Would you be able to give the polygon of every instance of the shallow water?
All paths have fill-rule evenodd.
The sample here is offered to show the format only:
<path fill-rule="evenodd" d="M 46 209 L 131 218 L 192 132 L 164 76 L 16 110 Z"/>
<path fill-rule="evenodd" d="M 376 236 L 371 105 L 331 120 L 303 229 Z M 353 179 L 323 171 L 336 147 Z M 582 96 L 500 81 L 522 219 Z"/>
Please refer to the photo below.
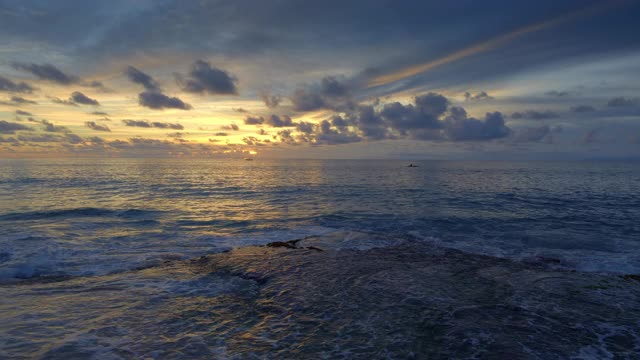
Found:
<path fill-rule="evenodd" d="M 116 159 L 112 160 L 0 160 L 0 357 L 188 358 L 193 357 L 375 357 L 490 357 L 491 353 L 534 358 L 629 358 L 638 349 L 638 281 L 621 276 L 640 272 L 640 163 L 536 162 L 417 162 L 417 169 L 397 161 L 279 161 Z M 312 246 L 326 251 L 246 247 L 303 238 L 299 246 Z M 191 261 L 203 255 L 218 254 L 200 261 Z"/>
<path fill-rule="evenodd" d="M 248 247 L 186 261 L 168 261 L 158 266 L 111 275 L 75 278 L 63 281 L 34 281 L 0 287 L 0 310 L 3 316 L 1 355 L 8 358 L 38 358 L 57 359 L 80 358 L 222 358 L 237 359 L 288 358 L 329 359 L 372 358 L 528 358 L 561 359 L 607 358 L 634 359 L 640 350 L 640 283 L 637 279 L 550 269 L 546 264 L 524 264 L 496 258 L 469 254 L 413 241 L 404 241 L 388 247 L 367 247 L 339 240 L 349 237 L 367 238 L 367 234 L 338 233 L 301 240 L 296 248 Z"/>

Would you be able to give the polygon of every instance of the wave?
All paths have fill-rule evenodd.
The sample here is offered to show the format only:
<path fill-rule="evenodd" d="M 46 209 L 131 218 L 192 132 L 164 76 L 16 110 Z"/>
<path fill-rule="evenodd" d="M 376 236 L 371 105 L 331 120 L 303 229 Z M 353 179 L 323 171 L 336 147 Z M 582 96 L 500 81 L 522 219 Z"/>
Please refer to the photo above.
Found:
<path fill-rule="evenodd" d="M 60 209 L 42 211 L 22 212 L 0 215 L 0 221 L 38 220 L 44 219 L 66 217 L 101 217 L 108 216 L 126 218 L 135 218 L 147 215 L 152 215 L 158 213 L 158 211 L 154 210 L 129 209 L 125 210 L 118 210 L 87 207 L 82 208 Z"/>

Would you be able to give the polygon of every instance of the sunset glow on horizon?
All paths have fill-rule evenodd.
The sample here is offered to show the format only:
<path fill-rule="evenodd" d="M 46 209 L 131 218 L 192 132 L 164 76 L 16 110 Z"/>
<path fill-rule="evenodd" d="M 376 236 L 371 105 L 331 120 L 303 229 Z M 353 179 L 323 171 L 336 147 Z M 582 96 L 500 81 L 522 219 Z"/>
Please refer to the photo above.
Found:
<path fill-rule="evenodd" d="M 463 5 L 441 5 L 453 24 L 465 24 L 455 32 L 448 23 L 434 19 L 403 24 L 410 30 L 381 32 L 356 22 L 332 31 L 320 10 L 307 25 L 298 24 L 297 35 L 276 25 L 261 34 L 249 17 L 278 20 L 289 8 L 242 5 L 248 19 L 233 18 L 240 7 L 227 7 L 229 23 L 214 25 L 205 19 L 217 13 L 215 2 L 191 3 L 140 1 L 133 6 L 124 1 L 109 5 L 74 7 L 74 3 L 40 4 L 30 10 L 8 3 L 0 14 L 3 46 L 0 68 L 0 153 L 5 157 L 72 156 L 225 156 L 253 151 L 265 157 L 398 157 L 396 153 L 380 150 L 378 143 L 389 143 L 414 157 L 448 158 L 468 147 L 468 157 L 535 157 L 548 158 L 559 152 L 568 157 L 633 157 L 639 155 L 637 122 L 633 120 L 639 109 L 637 78 L 638 43 L 628 31 L 626 18 L 637 9 L 635 1 L 568 2 L 554 9 L 522 7 L 511 12 L 512 21 L 496 24 L 455 17 Z M 67 27 L 37 25 L 37 20 L 56 15 L 71 18 Z M 378 20 L 390 29 L 402 29 L 397 19 L 392 16 Z M 316 28 L 328 35 L 342 31 L 341 41 L 314 34 Z M 377 17 L 385 13 L 385 7 L 373 5 L 367 10 Z M 591 34 L 595 24 L 606 24 L 607 33 Z M 440 5 L 429 4 L 422 10 L 436 15 Z M 599 36 L 609 39 L 595 47 L 588 40 Z M 495 129 L 486 123 L 488 114 L 495 114 Z M 86 19 L 75 18 L 75 10 L 87 13 Z M 402 11 L 418 11 L 420 5 L 412 4 Z M 615 68 L 605 76 L 601 67 Z M 174 39 L 163 43 L 158 34 Z M 562 77 L 571 71 L 571 81 Z M 87 25 L 92 31 L 78 31 Z"/>

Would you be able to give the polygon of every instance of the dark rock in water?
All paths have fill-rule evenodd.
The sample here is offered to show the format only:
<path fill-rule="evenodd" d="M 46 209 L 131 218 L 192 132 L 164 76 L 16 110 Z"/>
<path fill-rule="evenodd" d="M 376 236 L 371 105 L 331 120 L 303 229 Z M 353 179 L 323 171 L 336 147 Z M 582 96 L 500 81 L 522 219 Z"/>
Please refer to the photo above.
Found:
<path fill-rule="evenodd" d="M 281 247 L 291 249 L 298 249 L 297 244 L 297 243 L 301 241 L 303 239 L 294 239 L 296 240 L 291 240 L 284 242 L 279 241 L 273 242 L 266 244 L 267 247 L 272 247 L 276 248 L 277 247 Z"/>
<path fill-rule="evenodd" d="M 296 240 L 291 240 L 284 242 L 279 241 L 273 242 L 266 244 L 267 247 L 277 248 L 298 249 L 305 249 L 319 251 L 325 251 L 315 246 L 298 247 L 297 244 L 301 241 L 305 239 L 294 239 Z"/>
<path fill-rule="evenodd" d="M 269 247 L 282 247 L 292 249 L 296 249 L 296 245 L 289 242 L 282 242 L 278 241 L 276 242 L 272 242 L 267 244 L 266 246 Z"/>
<path fill-rule="evenodd" d="M 308 246 L 304 248 L 306 249 L 313 250 L 323 252 L 321 251 L 325 251 L 324 250 L 314 246 Z"/>

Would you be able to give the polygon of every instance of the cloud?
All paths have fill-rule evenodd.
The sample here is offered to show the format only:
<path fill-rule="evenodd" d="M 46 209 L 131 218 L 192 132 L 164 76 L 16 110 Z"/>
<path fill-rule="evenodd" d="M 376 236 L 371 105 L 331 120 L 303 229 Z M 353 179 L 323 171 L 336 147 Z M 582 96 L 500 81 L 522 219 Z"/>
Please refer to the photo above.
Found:
<path fill-rule="evenodd" d="M 53 103 L 70 106 L 79 106 L 72 100 L 66 100 L 55 97 L 50 97 L 50 98 Z"/>
<path fill-rule="evenodd" d="M 123 119 L 122 121 L 126 126 L 135 127 L 150 128 L 152 127 L 151 123 L 145 120 L 139 120 Z"/>
<path fill-rule="evenodd" d="M 32 116 L 33 114 L 29 112 L 21 110 L 17 110 L 15 111 L 16 115 L 28 116 Z"/>
<path fill-rule="evenodd" d="M 472 100 L 493 100 L 494 98 L 484 91 L 480 91 L 474 95 L 469 92 L 465 92 L 464 94 L 465 100 L 469 101 Z"/>
<path fill-rule="evenodd" d="M 39 122 L 45 126 L 44 129 L 47 132 L 58 132 L 69 133 L 69 129 L 64 126 L 62 126 L 56 125 L 44 119 Z"/>
<path fill-rule="evenodd" d="M 339 78 L 334 76 L 329 76 L 324 78 L 318 83 L 302 88 L 296 89 L 290 98 L 295 111 L 311 111 L 321 109 L 329 109 L 339 111 L 351 110 L 355 108 L 356 104 L 353 98 L 352 91 L 352 85 L 343 78 Z"/>
<path fill-rule="evenodd" d="M 8 122 L 3 120 L 0 120 L 0 133 L 5 134 L 13 134 L 17 131 L 32 131 L 32 129 L 31 128 L 21 124 L 17 123 Z"/>
<path fill-rule="evenodd" d="M 16 83 L 7 78 L 0 76 L 0 91 L 8 92 L 21 93 L 31 93 L 36 89 L 24 82 Z"/>
<path fill-rule="evenodd" d="M 608 101 L 607 106 L 612 107 L 623 107 L 634 106 L 640 104 L 640 100 L 636 99 L 621 97 L 616 97 Z"/>
<path fill-rule="evenodd" d="M 67 100 L 62 99 L 55 97 L 49 97 L 53 103 L 70 106 L 78 106 L 79 104 L 84 105 L 100 106 L 100 103 L 96 100 L 91 98 L 78 91 L 74 91 Z"/>
<path fill-rule="evenodd" d="M 514 133 L 514 142 L 539 142 L 551 135 L 552 129 L 547 125 L 537 127 L 528 127 L 520 129 Z"/>
<path fill-rule="evenodd" d="M 62 142 L 66 139 L 64 136 L 53 134 L 36 134 L 34 135 L 22 135 L 18 136 L 18 140 L 25 142 L 45 143 L 50 142 Z"/>
<path fill-rule="evenodd" d="M 545 92 L 545 95 L 555 97 L 565 97 L 569 95 L 569 92 L 563 91 L 552 90 L 552 91 Z"/>
<path fill-rule="evenodd" d="M 79 82 L 79 78 L 75 76 L 67 74 L 62 71 L 56 67 L 50 64 L 44 64 L 40 65 L 32 63 L 15 62 L 11 64 L 15 69 L 28 72 L 40 79 L 64 85 L 68 85 Z"/>
<path fill-rule="evenodd" d="M 235 124 L 231 124 L 229 125 L 225 125 L 220 128 L 223 130 L 230 130 L 237 131 L 239 130 L 239 126 Z"/>
<path fill-rule="evenodd" d="M 152 122 L 151 124 L 154 128 L 169 129 L 178 130 L 182 130 L 184 129 L 183 125 L 176 123 L 170 123 L 156 122 Z"/>
<path fill-rule="evenodd" d="M 516 112 L 512 113 L 510 117 L 513 119 L 521 119 L 542 120 L 551 119 L 560 117 L 558 116 L 560 115 L 550 110 L 539 111 L 533 110 L 524 110 L 526 111 Z"/>
<path fill-rule="evenodd" d="M 260 116 L 261 117 L 255 117 L 249 116 L 244 119 L 244 123 L 247 125 L 258 125 L 263 124 L 265 120 L 264 117 Z"/>
<path fill-rule="evenodd" d="M 283 98 L 279 95 L 270 94 L 266 92 L 264 92 L 260 94 L 260 96 L 263 101 L 268 108 L 277 108 L 281 102 Z"/>
<path fill-rule="evenodd" d="M 263 124 L 268 125 L 272 127 L 292 127 L 297 125 L 293 122 L 292 118 L 286 115 L 277 115 L 273 114 L 273 115 L 265 117 L 259 116 L 261 117 L 255 117 L 249 116 L 244 119 L 244 123 L 248 125 L 258 125 Z"/>
<path fill-rule="evenodd" d="M 109 116 L 109 114 L 105 112 L 97 111 L 95 111 L 90 113 L 91 115 L 104 116 Z"/>
<path fill-rule="evenodd" d="M 154 92 L 161 92 L 161 89 L 159 85 L 152 77 L 136 68 L 132 66 L 128 66 L 125 72 L 125 74 L 129 79 L 131 81 L 138 84 L 142 85 L 146 90 Z"/>
<path fill-rule="evenodd" d="M 237 90 L 236 85 L 237 79 L 226 71 L 213 67 L 209 63 L 202 60 L 197 60 L 192 66 L 186 79 L 184 79 L 180 76 L 177 76 L 178 83 L 184 91 L 195 93 L 224 94 L 237 95 Z"/>
<path fill-rule="evenodd" d="M 309 134 L 313 133 L 314 130 L 316 125 L 312 123 L 306 122 L 301 122 L 296 124 L 296 130 L 300 132 L 305 134 Z"/>
<path fill-rule="evenodd" d="M 290 117 L 286 115 L 280 116 L 274 114 L 266 118 L 264 121 L 265 124 L 274 127 L 290 127 L 295 126 L 295 125 Z"/>
<path fill-rule="evenodd" d="M 444 133 L 449 140 L 456 141 L 475 141 L 499 139 L 510 135 L 511 131 L 505 124 L 503 115 L 499 112 L 486 113 L 484 121 L 473 118 L 467 118 L 466 115 L 461 117 L 453 117 L 446 120 L 444 127 Z"/>
<path fill-rule="evenodd" d="M 152 128 L 169 129 L 180 130 L 184 129 L 183 125 L 176 123 L 151 122 L 144 120 L 139 120 L 123 119 L 122 122 L 127 126 L 131 127 Z"/>
<path fill-rule="evenodd" d="M 30 100 L 17 96 L 13 96 L 10 98 L 11 102 L 12 102 L 16 104 L 33 105 L 37 104 L 37 102 L 35 101 Z"/>
<path fill-rule="evenodd" d="M 317 127 L 314 135 L 311 141 L 315 144 L 332 145 L 345 144 L 359 142 L 363 140 L 360 136 L 355 133 L 338 129 L 332 128 L 332 124 L 328 120 L 323 120 Z"/>
<path fill-rule="evenodd" d="M 575 113 L 582 113 L 593 112 L 597 110 L 592 106 L 586 105 L 576 105 L 578 106 L 571 107 L 571 109 L 570 110 Z"/>
<path fill-rule="evenodd" d="M 97 88 L 107 92 L 108 90 L 102 82 L 94 80 L 88 81 L 83 80 L 77 76 L 66 73 L 55 66 L 50 64 L 40 64 L 21 62 L 14 62 L 11 64 L 14 69 L 30 73 L 41 80 L 52 82 L 61 85 L 70 85 L 75 84 L 91 88 Z"/>
<path fill-rule="evenodd" d="M 176 97 L 170 97 L 161 93 L 146 91 L 139 94 L 138 99 L 141 106 L 147 107 L 153 109 L 163 109 L 172 108 L 184 110 L 188 110 L 193 109 L 191 105 L 184 102 L 180 99 Z"/>
<path fill-rule="evenodd" d="M 228 136 L 228 133 L 224 132 L 217 132 L 213 134 L 215 135 L 213 136 L 220 136 L 225 137 L 223 136 Z"/>
<path fill-rule="evenodd" d="M 110 128 L 106 125 L 100 125 L 93 121 L 86 121 L 85 124 L 85 126 L 91 129 L 98 131 L 111 132 Z"/>
<path fill-rule="evenodd" d="M 232 110 L 239 113 L 248 113 L 249 111 L 243 108 L 233 108 Z"/>
<path fill-rule="evenodd" d="M 468 116 L 464 108 L 450 105 L 448 98 L 436 93 L 428 93 L 414 97 L 413 103 L 407 104 L 396 102 L 380 105 L 381 109 L 371 105 L 361 105 L 343 116 L 338 114 L 317 124 L 306 122 L 293 123 L 297 134 L 290 130 L 278 132 L 278 141 L 289 144 L 309 143 L 314 144 L 340 144 L 364 141 L 405 138 L 419 140 L 450 141 L 488 141 L 509 137 L 513 132 L 505 123 L 504 116 L 499 112 L 487 112 L 483 120 Z"/>
<path fill-rule="evenodd" d="M 76 91 L 71 94 L 69 101 L 71 101 L 77 104 L 91 105 L 94 106 L 100 106 L 100 104 L 97 100 L 90 98 L 82 93 L 78 91 Z"/>

